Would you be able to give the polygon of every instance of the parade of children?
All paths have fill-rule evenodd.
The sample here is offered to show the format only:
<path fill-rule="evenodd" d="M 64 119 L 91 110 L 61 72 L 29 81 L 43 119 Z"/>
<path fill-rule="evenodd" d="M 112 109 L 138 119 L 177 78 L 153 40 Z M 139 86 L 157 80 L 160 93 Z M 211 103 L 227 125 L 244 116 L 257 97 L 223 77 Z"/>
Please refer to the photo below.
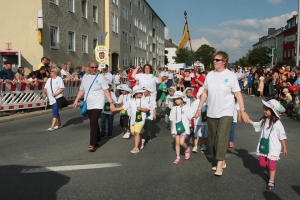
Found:
<path fill-rule="evenodd" d="M 140 134 L 144 125 L 146 120 L 147 114 L 150 110 L 150 106 L 147 101 L 143 97 L 145 90 L 143 90 L 141 86 L 138 85 L 133 87 L 133 98 L 127 101 L 124 105 L 120 107 L 115 109 L 114 111 L 119 111 L 126 110 L 128 114 L 130 117 L 130 129 L 131 133 L 134 137 L 134 148 L 129 152 L 134 153 L 138 153 L 140 149 L 144 148 L 145 139 L 141 139 Z"/>
<path fill-rule="evenodd" d="M 275 186 L 275 181 L 276 163 L 280 158 L 281 148 L 283 145 L 283 155 L 286 156 L 287 154 L 287 148 L 286 141 L 287 137 L 282 123 L 281 123 L 279 114 L 280 112 L 280 103 L 275 100 L 271 100 L 267 101 L 262 100 L 263 106 L 263 111 L 264 115 L 261 118 L 259 122 L 254 122 L 249 119 L 248 122 L 253 125 L 256 132 L 261 132 L 260 138 L 257 147 L 257 154 L 259 157 L 259 163 L 261 167 L 267 171 L 268 175 L 268 179 L 267 189 L 273 190 Z"/>

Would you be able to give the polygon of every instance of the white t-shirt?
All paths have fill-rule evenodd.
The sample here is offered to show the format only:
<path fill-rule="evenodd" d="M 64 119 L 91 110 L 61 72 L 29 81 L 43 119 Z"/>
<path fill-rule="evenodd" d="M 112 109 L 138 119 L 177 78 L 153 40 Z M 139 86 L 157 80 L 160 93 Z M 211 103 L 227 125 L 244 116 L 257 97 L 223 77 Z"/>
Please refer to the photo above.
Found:
<path fill-rule="evenodd" d="M 34 78 L 32 78 L 28 78 L 30 79 L 26 79 L 30 82 L 37 81 L 37 78 L 32 79 Z"/>
<path fill-rule="evenodd" d="M 150 107 L 150 115 L 145 119 L 149 120 L 153 120 L 153 115 L 154 111 L 157 107 L 157 104 L 155 99 L 151 96 L 147 97 L 144 97 L 144 98 L 149 105 Z"/>
<path fill-rule="evenodd" d="M 256 132 L 262 131 L 261 132 L 260 138 L 267 138 L 269 137 L 269 153 L 268 155 L 260 153 L 259 150 L 260 140 L 259 138 L 257 149 L 257 155 L 262 155 L 272 160 L 277 160 L 281 159 L 279 158 L 281 151 L 281 140 L 287 139 L 287 137 L 283 126 L 280 120 L 277 120 L 275 124 L 274 123 L 273 128 L 266 129 L 269 127 L 269 119 L 267 119 L 263 127 L 261 127 L 261 122 L 263 121 L 255 122 L 254 121 L 253 126 Z M 271 135 L 270 132 L 270 130 L 271 131 Z M 269 135 L 269 133 L 270 134 L 270 138 Z"/>
<path fill-rule="evenodd" d="M 168 79 L 173 79 L 174 75 L 173 77 L 173 73 L 168 73 Z"/>
<path fill-rule="evenodd" d="M 165 103 L 167 107 L 168 106 L 171 110 L 173 106 L 173 102 L 174 103 L 172 98 L 169 98 L 172 96 L 168 95 L 167 95 Z"/>
<path fill-rule="evenodd" d="M 48 101 L 49 99 L 49 104 L 52 105 L 55 103 L 56 103 L 56 99 L 57 99 L 63 96 L 63 94 L 62 93 L 58 95 L 55 97 L 52 96 L 52 92 L 53 89 L 53 93 L 55 93 L 62 88 L 65 88 L 64 83 L 61 77 L 56 77 L 55 79 L 49 78 L 46 83 L 44 89 L 45 87 L 47 91 Z M 52 89 L 51 91 L 51 83 L 50 85 L 52 79 Z"/>
<path fill-rule="evenodd" d="M 194 98 L 191 98 L 187 97 L 186 100 L 186 104 L 187 106 L 192 107 L 193 102 L 197 99 Z"/>
<path fill-rule="evenodd" d="M 192 73 L 190 73 L 190 77 L 193 78 L 195 77 L 195 75 L 192 71 Z"/>
<path fill-rule="evenodd" d="M 185 134 L 189 135 L 190 133 L 190 121 L 193 117 L 195 115 L 195 111 L 192 110 L 192 108 L 186 105 L 182 106 L 184 107 L 176 106 L 174 106 L 171 111 L 170 114 L 170 121 L 172 121 L 172 134 L 177 134 L 176 129 L 175 123 L 176 125 L 176 123 L 181 121 L 181 119 L 185 129 Z"/>
<path fill-rule="evenodd" d="M 71 74 L 67 71 L 63 69 L 62 68 L 60 72 L 61 76 L 70 76 Z"/>
<path fill-rule="evenodd" d="M 113 75 L 109 72 L 105 73 L 104 75 L 109 81 L 110 82 L 112 83 L 113 79 Z"/>
<path fill-rule="evenodd" d="M 117 102 L 118 104 L 123 103 L 123 106 L 128 100 L 132 99 L 132 95 L 130 94 L 123 95 L 122 93 L 119 97 Z M 127 112 L 128 114 L 130 111 L 130 109 L 128 109 Z"/>
<path fill-rule="evenodd" d="M 233 122 L 236 123 L 237 123 L 238 112 L 236 111 L 240 110 L 240 107 L 237 101 L 235 104 L 235 106 L 233 118 Z"/>
<path fill-rule="evenodd" d="M 87 106 L 88 110 L 95 109 L 103 109 L 104 105 L 104 91 L 102 91 L 109 88 L 109 87 L 103 75 L 101 74 L 100 73 L 94 82 L 90 90 L 88 97 L 87 96 L 88 91 L 90 86 L 95 78 L 96 75 L 86 74 L 85 74 L 82 79 L 81 85 L 80 86 L 80 90 L 84 90 L 85 91 L 84 95 L 84 99 L 87 100 Z"/>
<path fill-rule="evenodd" d="M 147 86 L 147 85 L 151 87 L 154 92 L 153 91 L 152 96 L 156 97 L 156 92 L 157 86 L 156 88 L 156 83 L 159 83 L 158 78 L 154 76 L 151 74 L 136 74 L 135 76 L 135 80 L 139 81 L 139 85 L 142 87 Z"/>
<path fill-rule="evenodd" d="M 111 97 L 114 105 L 115 104 L 117 103 L 117 99 L 115 94 L 111 91 L 110 92 Z M 102 113 L 107 114 L 113 115 L 112 114 L 112 112 L 110 111 L 104 111 L 104 110 L 103 108 Z M 105 99 L 105 103 L 109 102 L 106 96 L 104 97 Z"/>
<path fill-rule="evenodd" d="M 114 83 L 116 84 L 120 84 L 120 76 L 121 75 L 117 74 L 115 75 L 114 76 Z"/>
<path fill-rule="evenodd" d="M 138 99 L 134 99 L 136 98 L 128 100 L 123 106 L 123 109 L 127 111 L 127 112 L 130 117 L 130 124 L 133 125 L 136 123 L 140 124 L 144 124 L 146 119 L 146 114 L 145 112 L 141 112 L 142 114 L 142 121 L 140 122 L 135 122 L 136 118 L 136 113 L 138 105 L 139 106 L 143 108 L 147 108 L 150 109 L 150 105 L 148 103 L 144 98 Z"/>
<path fill-rule="evenodd" d="M 194 126 L 199 125 L 207 125 L 207 121 L 203 122 L 202 121 L 202 116 L 201 116 L 197 118 L 194 118 Z M 192 104 L 192 110 L 197 111 L 200 101 L 200 99 L 196 99 Z M 205 102 L 202 107 L 201 110 L 201 112 L 203 112 L 207 111 L 207 106 L 206 102 Z"/>
<path fill-rule="evenodd" d="M 233 116 L 235 103 L 234 96 L 234 92 L 238 92 L 240 89 L 236 75 L 227 69 L 221 72 L 213 71 L 209 72 L 206 77 L 204 84 L 204 88 L 208 91 L 207 103 L 208 107 L 207 116 L 211 118 L 220 118 L 224 116 Z"/>
<path fill-rule="evenodd" d="M 244 74 L 241 70 L 240 72 L 236 72 L 235 74 L 238 80 L 239 80 L 243 79 L 245 75 Z"/>
<path fill-rule="evenodd" d="M 169 75 L 168 71 L 163 71 L 160 73 L 161 77 L 166 76 L 168 77 Z"/>

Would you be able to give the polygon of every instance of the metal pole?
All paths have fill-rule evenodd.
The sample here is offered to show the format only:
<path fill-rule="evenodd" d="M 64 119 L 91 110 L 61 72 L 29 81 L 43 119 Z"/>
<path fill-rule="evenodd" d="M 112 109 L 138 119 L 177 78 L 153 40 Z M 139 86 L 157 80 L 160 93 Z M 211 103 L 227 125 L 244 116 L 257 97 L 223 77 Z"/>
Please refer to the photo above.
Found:
<path fill-rule="evenodd" d="M 272 48 L 271 51 L 271 57 L 272 55 L 271 59 L 272 57 L 271 63 L 271 67 L 273 67 L 274 61 L 274 48 Z"/>
<path fill-rule="evenodd" d="M 297 28 L 297 37 L 296 44 L 297 42 L 296 47 L 296 66 L 300 65 L 299 64 L 299 41 L 300 27 L 299 23 L 300 19 L 300 0 L 298 0 L 298 13 Z"/>
<path fill-rule="evenodd" d="M 275 46 L 276 52 L 275 65 L 277 65 L 278 49 L 277 47 L 278 47 L 277 37 L 275 36 L 274 35 L 275 41 Z"/>
<path fill-rule="evenodd" d="M 189 37 L 189 42 L 191 51 L 192 63 L 192 67 L 194 63 L 194 55 L 192 50 L 192 46 L 190 38 L 189 28 L 188 27 L 187 13 L 185 10 L 184 15 L 185 19 L 188 31 Z"/>

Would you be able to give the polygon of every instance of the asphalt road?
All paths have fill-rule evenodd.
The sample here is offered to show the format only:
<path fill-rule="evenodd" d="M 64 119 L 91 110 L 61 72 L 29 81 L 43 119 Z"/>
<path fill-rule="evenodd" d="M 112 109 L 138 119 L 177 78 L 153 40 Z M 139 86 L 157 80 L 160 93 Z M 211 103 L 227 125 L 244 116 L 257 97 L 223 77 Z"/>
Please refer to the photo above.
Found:
<path fill-rule="evenodd" d="M 89 199 L 93 198 L 100 199 L 220 199 L 251 199 L 289 200 L 300 199 L 300 167 L 299 153 L 300 134 L 299 132 L 300 122 L 285 117 L 281 118 L 287 133 L 288 157 L 281 156 L 277 164 L 276 186 L 274 191 L 270 192 L 265 189 L 267 179 L 263 169 L 259 168 L 258 157 L 254 154 L 260 134 L 254 132 L 252 125 L 238 124 L 236 130 L 235 149 L 228 149 L 227 160 L 227 168 L 224 172 L 222 177 L 215 177 L 211 168 L 214 164 L 208 152 L 192 154 L 190 160 L 183 160 L 178 166 L 171 163 L 175 160 L 174 141 L 167 130 L 163 119 L 156 120 L 154 124 L 155 131 L 152 142 L 147 144 L 138 154 L 131 154 L 130 151 L 134 145 L 133 139 L 125 140 L 121 138 L 122 129 L 118 126 L 119 116 L 115 116 L 113 138 L 105 139 L 94 154 L 87 151 L 89 140 L 89 121 L 84 117 L 80 117 L 79 109 L 62 111 L 61 115 L 63 123 L 63 128 L 53 132 L 46 131 L 51 121 L 51 114 L 24 119 L 0 124 L 0 200 L 13 199 Z M 259 98 L 245 96 L 246 108 L 252 120 L 258 120 L 262 115 L 262 104 Z M 38 172 L 45 167 L 57 167 L 58 171 L 53 171 L 41 173 L 21 173 L 25 171 Z M 81 165 L 87 168 L 92 168 L 90 164 L 98 164 L 95 169 L 88 169 L 74 170 L 74 165 Z"/>

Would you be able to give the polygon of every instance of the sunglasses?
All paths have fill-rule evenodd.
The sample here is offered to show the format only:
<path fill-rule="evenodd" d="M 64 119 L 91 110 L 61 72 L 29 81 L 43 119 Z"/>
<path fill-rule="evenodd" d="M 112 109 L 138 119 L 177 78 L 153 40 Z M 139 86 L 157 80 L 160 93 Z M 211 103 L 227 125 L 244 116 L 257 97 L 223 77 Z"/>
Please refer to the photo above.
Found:
<path fill-rule="evenodd" d="M 212 60 L 218 62 L 223 61 L 223 59 L 214 59 Z"/>
<path fill-rule="evenodd" d="M 97 66 L 93 66 L 89 68 L 94 69 L 98 68 L 98 66 Z"/>

